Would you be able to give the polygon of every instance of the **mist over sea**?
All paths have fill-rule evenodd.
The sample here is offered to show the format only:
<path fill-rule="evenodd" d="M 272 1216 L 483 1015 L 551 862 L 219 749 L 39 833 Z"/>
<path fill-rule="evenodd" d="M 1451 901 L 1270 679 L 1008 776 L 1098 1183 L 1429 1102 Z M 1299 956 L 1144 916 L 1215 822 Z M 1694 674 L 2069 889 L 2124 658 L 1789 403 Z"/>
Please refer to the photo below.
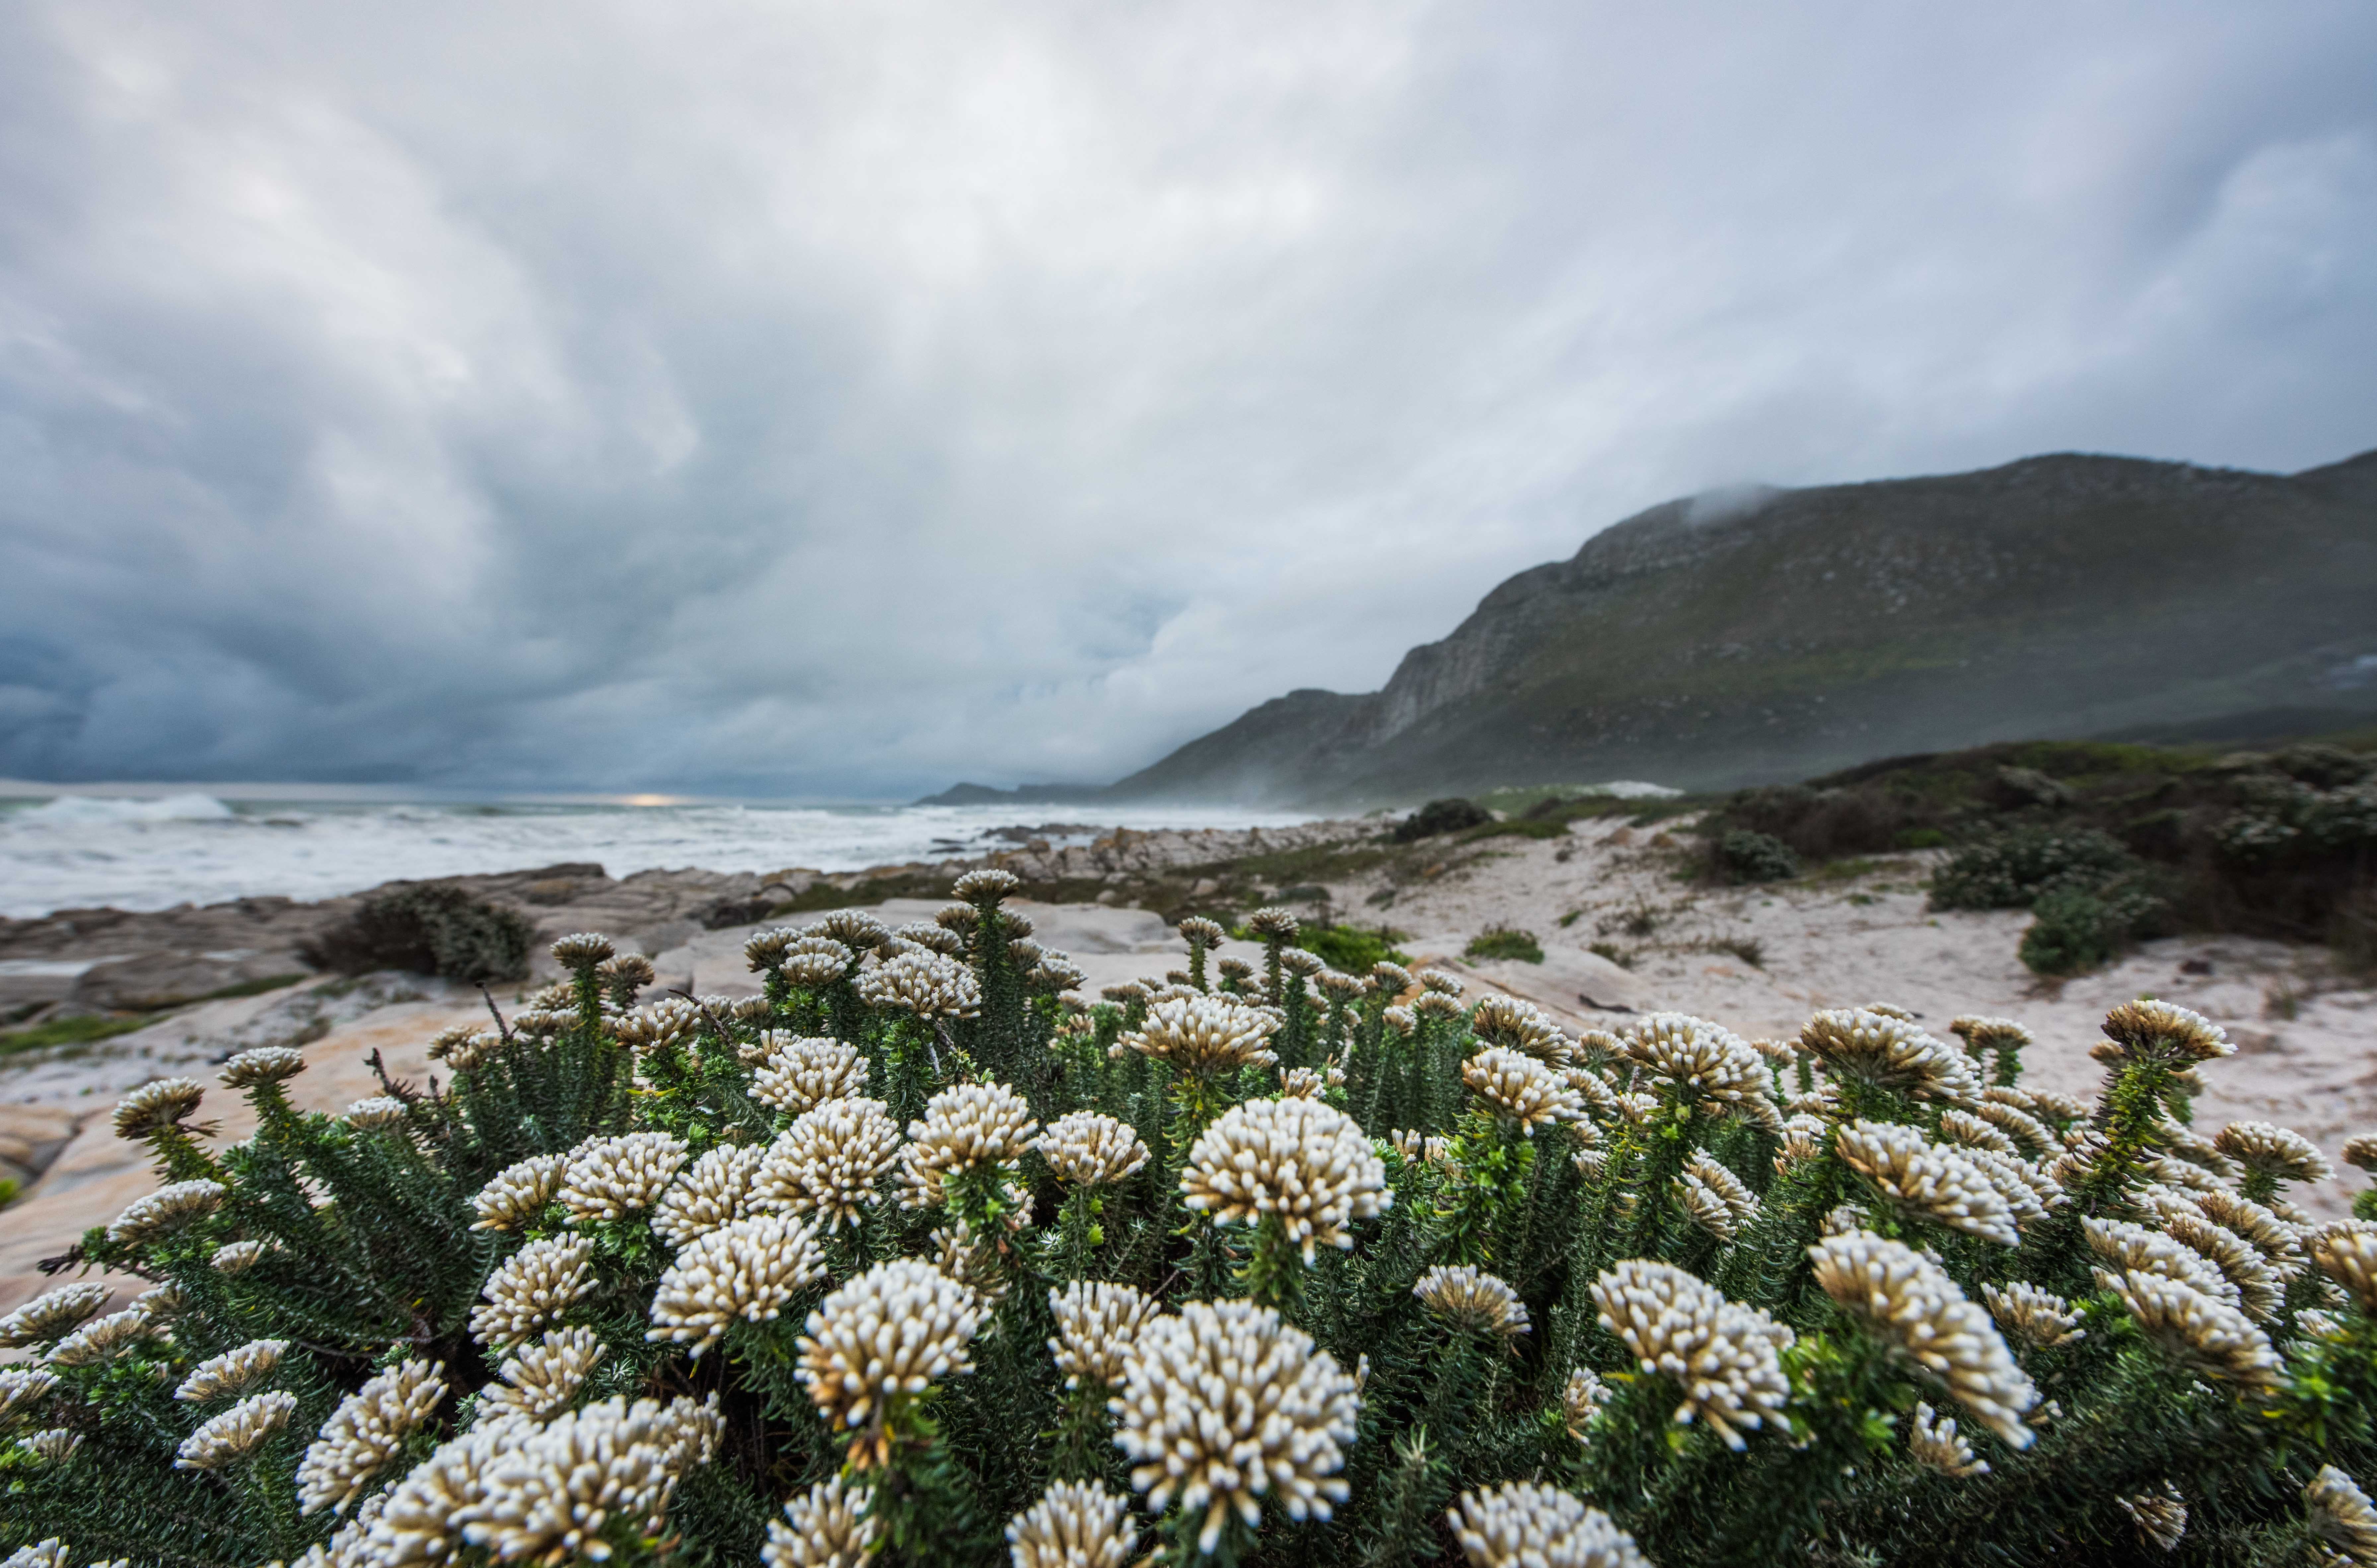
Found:
<path fill-rule="evenodd" d="M 307 901 L 358 891 L 384 881 L 513 870 L 565 862 L 596 862 L 615 878 L 657 867 L 763 871 L 800 867 L 830 871 L 926 858 L 982 855 L 1029 837 L 1001 831 L 1069 824 L 1080 830 L 1273 826 L 1308 820 L 1308 814 L 1227 808 L 1055 806 L 898 807 L 689 803 L 659 805 L 260 800 L 193 792 L 142 799 L 78 795 L 0 801 L 0 914 L 18 918 L 101 904 L 141 912 L 274 893 Z M 1088 833 L 1049 833 L 1052 842 L 1081 842 Z"/>

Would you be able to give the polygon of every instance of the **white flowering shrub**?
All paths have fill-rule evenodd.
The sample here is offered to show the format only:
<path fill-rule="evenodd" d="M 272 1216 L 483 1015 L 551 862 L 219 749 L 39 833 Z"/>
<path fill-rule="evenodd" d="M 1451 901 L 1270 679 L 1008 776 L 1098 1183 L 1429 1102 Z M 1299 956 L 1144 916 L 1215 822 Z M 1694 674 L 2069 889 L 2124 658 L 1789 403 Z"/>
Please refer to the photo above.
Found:
<path fill-rule="evenodd" d="M 1036 944 L 999 872 L 970 875 L 936 925 L 892 931 L 854 911 L 751 941 L 761 998 L 638 999 L 651 975 L 591 935 L 555 944 L 571 976 L 497 1029 L 460 1029 L 432 1044 L 442 1073 L 330 1118 L 292 1107 L 296 1053 L 248 1053 L 209 1085 L 172 1080 L 127 1098 L 115 1127 L 153 1152 L 159 1185 L 67 1258 L 151 1282 L 138 1299 L 70 1281 L 0 1320 L 0 1551 L 8 1564 L 479 1568 L 483 1564 L 1658 1564 L 2108 1562 L 2376 1562 L 2377 1221 L 2313 1222 L 2288 1194 L 2335 1178 L 2316 1146 L 2271 1123 L 2192 1128 L 2190 1097 L 2230 1046 L 2206 1019 L 2150 1000 L 2108 1015 L 2093 1105 L 2024 1086 L 2024 1053 L 2081 1049 L 1999 1019 L 1958 1019 L 1950 1044 L 1888 1006 L 1820 1012 L 1794 1042 L 1755 1042 L 1677 1013 L 1574 1039 L 1533 1007 L 1389 964 L 1352 976 L 1296 948 L 1293 917 L 1262 911 L 1265 964 L 1205 964 L 1219 928 L 1187 922 L 1188 976 L 1078 998 L 1079 971 Z M 245 1095 L 258 1131 L 218 1149 L 193 1124 L 208 1092 Z"/>

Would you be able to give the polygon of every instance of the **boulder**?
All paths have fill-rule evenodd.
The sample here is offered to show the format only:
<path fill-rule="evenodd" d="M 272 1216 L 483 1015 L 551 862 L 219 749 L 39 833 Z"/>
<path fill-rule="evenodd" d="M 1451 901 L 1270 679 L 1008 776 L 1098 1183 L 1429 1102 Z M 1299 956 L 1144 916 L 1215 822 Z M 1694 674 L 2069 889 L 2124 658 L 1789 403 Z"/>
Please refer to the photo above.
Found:
<path fill-rule="evenodd" d="M 77 978 L 67 999 L 75 1004 L 111 1011 L 149 1011 L 192 1002 L 245 982 L 306 973 L 309 967 L 288 952 L 217 954 L 149 951 L 94 964 Z"/>

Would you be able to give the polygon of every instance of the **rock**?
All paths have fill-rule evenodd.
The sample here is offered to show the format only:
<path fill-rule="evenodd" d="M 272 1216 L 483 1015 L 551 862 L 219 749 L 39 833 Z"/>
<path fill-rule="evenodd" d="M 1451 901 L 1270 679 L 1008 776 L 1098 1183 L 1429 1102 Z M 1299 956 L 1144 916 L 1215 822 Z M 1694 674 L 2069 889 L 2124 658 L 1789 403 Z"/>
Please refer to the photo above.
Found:
<path fill-rule="evenodd" d="M 74 1113 L 61 1107 L 10 1104 L 0 1104 L 0 1159 L 35 1173 L 46 1167 L 75 1133 L 79 1120 Z"/>
<path fill-rule="evenodd" d="M 307 973 L 309 968 L 292 952 L 245 953 L 235 957 L 220 957 L 200 953 L 150 952 L 95 964 L 77 978 L 69 997 L 70 1002 L 113 1011 L 149 1011 L 194 1001 L 245 982 Z"/>

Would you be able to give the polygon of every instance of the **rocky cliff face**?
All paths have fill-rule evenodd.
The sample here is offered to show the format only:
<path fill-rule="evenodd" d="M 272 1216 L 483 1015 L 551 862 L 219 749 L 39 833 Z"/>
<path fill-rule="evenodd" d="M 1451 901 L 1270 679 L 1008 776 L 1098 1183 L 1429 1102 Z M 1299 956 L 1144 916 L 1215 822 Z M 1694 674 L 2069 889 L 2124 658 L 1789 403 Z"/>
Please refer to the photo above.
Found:
<path fill-rule="evenodd" d="M 1666 503 L 1595 534 L 1572 558 L 1523 571 L 1494 590 L 1448 639 L 1411 650 L 1381 691 L 1356 696 L 1304 689 L 1267 703 L 1115 786 L 1117 797 L 1189 797 L 1351 805 L 1503 784 L 1641 777 L 1705 788 L 1803 776 L 1878 756 L 2021 737 L 2305 733 L 2377 715 L 2377 451 L 2290 477 L 2101 457 L 2047 455 L 1981 473 L 1810 489 L 1744 492 Z"/>

